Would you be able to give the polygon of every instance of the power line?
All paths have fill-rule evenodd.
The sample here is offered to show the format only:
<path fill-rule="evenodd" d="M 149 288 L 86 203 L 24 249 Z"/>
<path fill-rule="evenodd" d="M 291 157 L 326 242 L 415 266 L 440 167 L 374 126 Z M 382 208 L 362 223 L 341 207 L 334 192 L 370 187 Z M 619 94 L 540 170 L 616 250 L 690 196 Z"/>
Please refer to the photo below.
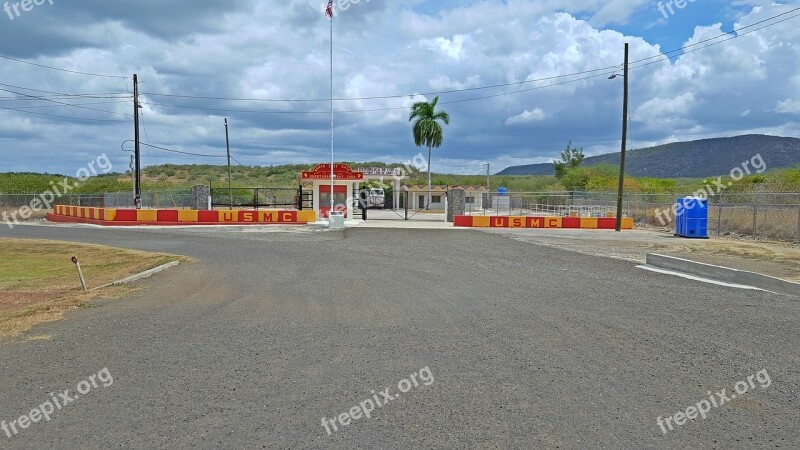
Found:
<path fill-rule="evenodd" d="M 50 94 L 61 96 L 78 97 L 91 96 L 114 95 L 112 96 L 125 95 L 130 96 L 131 94 L 113 92 L 115 93 L 100 93 L 78 94 L 74 94 L 58 92 L 42 90 L 8 84 L 0 83 L 1 87 L 2 86 L 29 91 L 41 93 Z"/>
<path fill-rule="evenodd" d="M 508 87 L 569 77 L 598 72 L 606 72 L 610 69 L 616 68 L 618 66 L 609 66 L 600 68 L 568 74 L 558 75 L 536 79 L 477 87 L 418 93 L 410 94 L 379 96 L 339 98 L 334 98 L 333 101 L 356 101 L 375 100 L 437 95 L 467 92 L 505 87 Z M 210 97 L 172 94 L 148 93 L 141 93 L 144 95 L 178 98 L 233 101 L 272 102 L 297 103 L 328 102 L 332 99 L 274 99 L 215 97 Z"/>
<path fill-rule="evenodd" d="M 725 32 L 714 37 L 710 38 L 663 53 L 664 54 L 656 55 L 631 62 L 630 65 L 656 58 L 662 58 L 667 55 L 683 51 L 685 53 L 691 53 L 685 51 L 687 49 L 724 37 L 731 35 L 735 33 L 736 37 L 743 36 L 767 27 L 767 26 L 763 27 L 743 33 L 739 33 L 740 31 L 751 28 L 755 26 L 795 12 L 800 11 L 800 8 L 796 8 L 791 10 L 734 30 L 730 32 Z M 768 26 L 772 26 L 798 16 L 794 16 L 787 19 L 782 20 L 769 25 Z M 724 42 L 731 39 L 727 39 L 722 42 Z"/>
<path fill-rule="evenodd" d="M 131 116 L 133 115 L 121 113 L 93 108 L 86 107 L 58 101 L 56 100 L 52 100 L 41 97 L 31 95 L 13 91 L 6 89 L 0 88 L 0 91 L 8 92 L 14 94 L 55 103 L 62 105 L 67 106 L 83 109 L 110 114 L 122 115 L 127 116 Z"/>
<path fill-rule="evenodd" d="M 111 75 L 98 74 L 86 72 L 77 71 L 55 67 L 28 61 L 11 57 L 4 55 L 0 55 L 0 58 L 17 62 L 30 65 L 73 74 L 77 74 L 97 77 L 110 78 L 129 78 L 125 76 Z"/>
<path fill-rule="evenodd" d="M 795 18 L 800 17 L 800 13 L 795 15 L 778 21 L 743 33 L 739 33 L 733 36 L 729 36 L 728 38 L 701 47 L 686 51 L 684 51 L 684 55 L 705 49 L 755 32 Z M 631 67 L 631 70 L 647 66 L 668 60 L 671 58 L 665 55 L 661 55 L 658 59 L 644 64 L 640 64 L 634 67 Z M 730 34 L 724 34 L 711 39 L 706 40 L 701 42 L 707 42 L 724 36 L 728 36 Z M 800 11 L 800 8 L 798 8 L 792 11 Z M 645 59 L 653 59 L 653 57 Z"/>
<path fill-rule="evenodd" d="M 79 117 L 57 115 L 17 109 L 14 108 L 0 107 L 0 110 L 6 110 L 35 115 L 42 116 L 58 118 L 74 120 L 92 121 L 99 122 L 109 122 L 122 123 L 127 122 L 122 120 L 104 119 L 83 118 Z"/>
<path fill-rule="evenodd" d="M 74 96 L 65 95 L 61 96 L 37 96 L 33 98 L 28 97 L 10 96 L 6 96 L 0 97 L 0 101 L 42 101 L 56 99 L 70 100 L 75 99 L 75 100 L 82 99 L 118 99 L 120 100 L 125 99 L 130 100 L 132 96 Z"/>
<path fill-rule="evenodd" d="M 111 104 L 130 103 L 130 101 L 128 100 L 120 100 L 116 101 L 92 102 L 76 104 L 81 106 L 86 105 Z M 37 105 L 33 106 L 17 106 L 17 108 L 22 109 L 48 108 L 57 108 L 64 107 L 61 105 Z"/>
<path fill-rule="evenodd" d="M 169 152 L 182 154 L 195 156 L 215 158 L 226 158 L 226 155 L 212 155 L 187 152 L 176 150 L 154 145 L 143 143 L 140 142 L 140 145 L 153 148 L 160 150 Z"/>

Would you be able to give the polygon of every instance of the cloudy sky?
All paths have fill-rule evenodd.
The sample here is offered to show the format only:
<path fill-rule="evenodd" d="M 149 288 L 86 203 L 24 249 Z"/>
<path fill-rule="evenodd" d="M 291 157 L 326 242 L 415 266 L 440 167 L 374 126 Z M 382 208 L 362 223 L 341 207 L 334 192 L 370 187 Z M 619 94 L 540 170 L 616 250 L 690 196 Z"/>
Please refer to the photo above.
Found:
<path fill-rule="evenodd" d="M 334 22 L 334 84 L 337 160 L 404 162 L 417 156 L 408 121 L 408 106 L 441 93 L 440 106 L 452 115 L 442 148 L 435 150 L 434 172 L 481 173 L 481 163 L 490 162 L 494 172 L 506 166 L 551 161 L 570 140 L 591 155 L 619 150 L 623 80 L 607 78 L 622 65 L 624 42 L 631 45 L 631 146 L 635 148 L 672 141 L 753 133 L 800 137 L 800 16 L 800 2 L 689 0 L 655 2 L 647 0 L 362 0 L 339 10 Z M 124 141 L 133 138 L 132 73 L 139 75 L 142 105 L 142 143 L 201 155 L 225 155 L 223 118 L 229 118 L 234 158 L 247 166 L 329 161 L 329 24 L 322 12 L 325 0 L 113 0 L 47 0 L 27 12 L 10 1 L 0 16 L 0 171 L 36 171 L 71 174 L 105 152 L 119 171 L 126 171 L 130 154 L 120 149 Z M 181 154 L 143 146 L 143 164 L 184 163 L 223 163 L 225 159 Z M 741 29 L 737 38 L 722 42 L 721 34 Z"/>

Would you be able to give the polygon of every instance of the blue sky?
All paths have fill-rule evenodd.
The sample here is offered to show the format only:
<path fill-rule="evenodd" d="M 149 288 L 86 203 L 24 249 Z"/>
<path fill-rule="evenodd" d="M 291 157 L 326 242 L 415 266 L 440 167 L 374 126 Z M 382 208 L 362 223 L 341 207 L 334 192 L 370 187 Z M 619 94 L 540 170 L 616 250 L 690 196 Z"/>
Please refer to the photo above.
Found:
<path fill-rule="evenodd" d="M 684 140 L 752 133 L 800 136 L 800 17 L 798 12 L 770 20 L 799 6 L 759 1 L 694 0 L 665 18 L 654 1 L 644 0 L 438 0 L 363 0 L 340 11 L 336 17 L 334 79 L 336 122 L 337 160 L 405 162 L 423 150 L 413 147 L 407 109 L 414 101 L 429 100 L 437 93 L 452 118 L 443 147 L 435 151 L 434 172 L 481 173 L 485 161 L 498 170 L 508 166 L 551 161 L 570 140 L 591 155 L 619 149 L 621 82 L 606 79 L 621 63 L 624 42 L 631 44 L 631 60 L 657 62 L 663 52 L 708 39 L 711 47 L 633 69 L 631 77 L 632 148 Z M 142 97 L 143 142 L 168 149 L 213 156 L 225 155 L 223 117 L 230 119 L 233 154 L 244 164 L 323 163 L 329 156 L 328 116 L 329 98 L 328 24 L 321 12 L 325 0 L 253 1 L 175 0 L 166 7 L 163 1 L 56 0 L 16 14 L 13 8 L 0 14 L 0 55 L 39 65 L 0 58 L 0 171 L 43 171 L 70 174 L 105 152 L 120 172 L 126 169 L 129 154 L 120 149 L 122 142 L 133 137 L 130 75 L 138 72 Z M 147 146 L 143 160 L 145 165 L 167 163 L 222 163 L 222 158 L 172 153 Z M 726 42 L 712 40 L 723 32 L 763 21 L 768 27 Z"/>

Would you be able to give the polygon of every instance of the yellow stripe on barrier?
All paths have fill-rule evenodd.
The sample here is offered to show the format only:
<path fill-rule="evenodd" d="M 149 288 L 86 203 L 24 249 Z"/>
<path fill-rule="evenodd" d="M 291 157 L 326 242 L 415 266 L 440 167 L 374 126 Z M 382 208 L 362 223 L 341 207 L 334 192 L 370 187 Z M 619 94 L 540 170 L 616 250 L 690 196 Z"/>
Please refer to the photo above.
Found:
<path fill-rule="evenodd" d="M 621 222 L 621 228 L 627 230 L 633 230 L 634 228 L 634 223 L 633 218 L 623 218 Z"/>
<path fill-rule="evenodd" d="M 580 222 L 581 228 L 582 229 L 597 229 L 598 227 L 598 218 L 581 218 Z"/>
<path fill-rule="evenodd" d="M 298 221 L 304 223 L 311 223 L 316 222 L 316 213 L 313 211 L 302 210 L 304 211 L 298 211 Z"/>
<path fill-rule="evenodd" d="M 137 222 L 157 222 L 157 210 L 137 210 Z"/>
<path fill-rule="evenodd" d="M 490 227 L 490 217 L 488 216 L 474 216 L 473 219 L 473 227 L 477 227 L 486 228 Z"/>
<path fill-rule="evenodd" d="M 178 210 L 178 221 L 184 223 L 194 223 L 198 222 L 199 218 L 199 212 L 195 210 Z"/>

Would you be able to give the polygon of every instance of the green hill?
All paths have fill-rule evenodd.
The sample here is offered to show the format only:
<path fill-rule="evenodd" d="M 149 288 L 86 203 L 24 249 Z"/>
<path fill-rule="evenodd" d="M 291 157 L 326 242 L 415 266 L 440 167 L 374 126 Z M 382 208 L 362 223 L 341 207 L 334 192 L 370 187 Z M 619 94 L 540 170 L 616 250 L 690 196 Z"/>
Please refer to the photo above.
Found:
<path fill-rule="evenodd" d="M 769 170 L 794 167 L 800 164 L 800 139 L 794 138 L 759 135 L 744 135 L 735 137 L 708 139 L 667 144 L 659 146 L 629 151 L 626 156 L 626 174 L 636 177 L 665 178 L 702 178 L 729 174 L 734 167 L 741 167 L 743 161 L 750 160 L 757 154 L 761 155 Z M 536 164 L 510 167 L 502 171 L 497 175 L 553 175 L 553 164 Z M 602 164 L 619 165 L 619 152 L 586 158 L 584 164 L 588 166 Z"/>

